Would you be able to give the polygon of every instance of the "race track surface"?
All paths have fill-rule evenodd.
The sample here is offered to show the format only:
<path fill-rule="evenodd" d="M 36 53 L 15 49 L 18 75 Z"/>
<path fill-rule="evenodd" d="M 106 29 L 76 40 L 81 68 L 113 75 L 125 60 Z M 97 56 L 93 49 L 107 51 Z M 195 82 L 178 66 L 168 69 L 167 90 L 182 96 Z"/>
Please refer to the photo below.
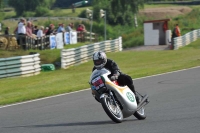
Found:
<path fill-rule="evenodd" d="M 0 133 L 200 133 L 200 68 L 195 68 L 193 69 L 177 72 L 134 80 L 136 90 L 143 94 L 148 94 L 150 98 L 150 102 L 146 107 L 147 118 L 144 120 L 137 120 L 134 116 L 127 118 L 120 124 L 116 124 L 110 120 L 99 103 L 96 102 L 92 96 L 90 90 L 80 92 L 33 102 L 2 108 L 0 108 Z"/>

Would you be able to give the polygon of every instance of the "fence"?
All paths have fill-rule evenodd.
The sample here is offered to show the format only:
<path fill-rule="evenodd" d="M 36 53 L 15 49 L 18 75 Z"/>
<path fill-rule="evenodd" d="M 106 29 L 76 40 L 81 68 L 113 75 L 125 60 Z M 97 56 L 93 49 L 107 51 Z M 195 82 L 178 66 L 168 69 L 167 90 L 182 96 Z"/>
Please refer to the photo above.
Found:
<path fill-rule="evenodd" d="M 49 49 L 50 47 L 50 35 L 49 35 L 42 37 L 32 37 L 20 35 L 0 35 L 0 48 L 2 49 L 9 50 L 13 50 L 17 49 L 22 48 L 25 50 L 34 49 L 38 49 L 42 50 L 45 49 Z M 77 41 L 79 42 L 83 42 L 90 41 L 90 32 L 77 32 Z M 91 33 L 91 41 L 93 42 L 97 42 L 98 40 L 98 35 L 94 33 Z M 65 41 L 64 38 L 64 34 L 62 40 L 64 44 Z"/>
<path fill-rule="evenodd" d="M 91 59 L 94 52 L 97 51 L 111 52 L 122 51 L 122 37 L 119 37 L 118 39 L 107 41 L 96 43 L 88 45 L 83 46 L 78 48 L 68 49 L 63 49 L 61 52 L 61 67 L 65 69 L 76 64 L 80 64 L 81 63 L 86 62 Z"/>
<path fill-rule="evenodd" d="M 41 70 L 39 54 L 33 54 L 35 55 L 20 56 L 8 58 L 0 58 L 0 78 L 3 78 L 17 76 L 30 76 L 39 74 Z"/>
<path fill-rule="evenodd" d="M 174 44 L 174 49 L 178 49 L 183 46 L 185 46 L 191 43 L 192 42 L 197 40 L 200 36 L 200 29 L 196 30 L 195 30 L 184 35 L 179 37 L 174 38 L 173 42 L 174 42 L 173 46 Z"/>
<path fill-rule="evenodd" d="M 194 1 L 188 0 L 189 1 L 185 0 L 187 1 L 158 1 L 148 2 L 148 4 L 172 4 L 185 5 L 196 5 L 200 4 L 200 1 L 198 0 L 192 0 Z"/>
<path fill-rule="evenodd" d="M 77 20 L 84 21 L 88 21 L 90 20 L 86 18 L 72 17 L 27 17 L 29 18 L 25 18 L 30 21 L 44 20 L 48 19 L 53 20 L 58 20 L 62 19 L 67 20 Z M 19 22 L 20 20 L 20 18 L 9 18 L 11 19 L 7 19 L 3 20 L 4 22 L 9 21 L 15 21 Z"/>

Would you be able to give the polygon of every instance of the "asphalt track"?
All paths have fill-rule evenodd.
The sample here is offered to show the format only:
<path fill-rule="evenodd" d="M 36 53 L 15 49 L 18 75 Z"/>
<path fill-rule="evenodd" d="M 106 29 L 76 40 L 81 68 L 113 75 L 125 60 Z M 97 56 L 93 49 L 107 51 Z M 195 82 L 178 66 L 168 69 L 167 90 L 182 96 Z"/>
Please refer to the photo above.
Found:
<path fill-rule="evenodd" d="M 200 133 L 200 68 L 194 68 L 192 69 L 150 77 L 134 80 L 136 88 L 141 94 L 148 94 L 150 98 L 150 103 L 146 106 L 147 118 L 146 120 L 137 120 L 134 116 L 127 118 L 120 124 L 116 124 L 110 120 L 103 110 L 100 104 L 95 101 L 91 95 L 90 90 L 87 90 L 76 93 L 69 94 L 57 97 L 45 99 L 37 101 L 6 107 L 0 107 L 0 133 L 131 133 Z"/>

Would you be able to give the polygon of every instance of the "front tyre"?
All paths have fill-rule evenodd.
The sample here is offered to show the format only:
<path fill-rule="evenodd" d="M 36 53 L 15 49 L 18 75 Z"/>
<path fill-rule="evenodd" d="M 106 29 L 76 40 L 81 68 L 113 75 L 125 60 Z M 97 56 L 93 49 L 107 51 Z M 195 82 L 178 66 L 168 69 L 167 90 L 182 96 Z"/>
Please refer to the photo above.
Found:
<path fill-rule="evenodd" d="M 136 111 L 133 115 L 139 120 L 144 120 L 146 118 L 145 109 L 143 106 L 140 110 Z"/>
<path fill-rule="evenodd" d="M 118 104 L 116 105 L 118 106 L 115 105 L 113 100 L 110 96 L 106 95 L 102 98 L 101 99 L 101 103 L 103 108 L 106 113 L 113 121 L 117 123 L 121 123 L 123 119 L 123 115 L 121 110 Z"/>

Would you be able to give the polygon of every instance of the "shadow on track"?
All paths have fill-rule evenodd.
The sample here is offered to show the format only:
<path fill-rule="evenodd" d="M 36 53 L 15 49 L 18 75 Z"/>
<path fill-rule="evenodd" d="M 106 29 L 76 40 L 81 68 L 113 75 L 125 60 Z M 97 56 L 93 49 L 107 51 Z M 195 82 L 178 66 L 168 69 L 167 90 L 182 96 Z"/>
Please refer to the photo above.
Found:
<path fill-rule="evenodd" d="M 51 127 L 59 127 L 66 126 L 64 127 L 77 126 L 81 126 L 96 125 L 103 125 L 114 124 L 118 124 L 110 120 L 108 121 L 101 121 L 85 122 L 80 122 L 68 123 L 54 124 L 38 125 L 29 125 L 21 126 L 5 127 L 1 127 L 4 128 L 36 128 Z M 134 120 L 124 120 L 123 122 L 137 121 L 137 119 L 132 119 Z"/>

